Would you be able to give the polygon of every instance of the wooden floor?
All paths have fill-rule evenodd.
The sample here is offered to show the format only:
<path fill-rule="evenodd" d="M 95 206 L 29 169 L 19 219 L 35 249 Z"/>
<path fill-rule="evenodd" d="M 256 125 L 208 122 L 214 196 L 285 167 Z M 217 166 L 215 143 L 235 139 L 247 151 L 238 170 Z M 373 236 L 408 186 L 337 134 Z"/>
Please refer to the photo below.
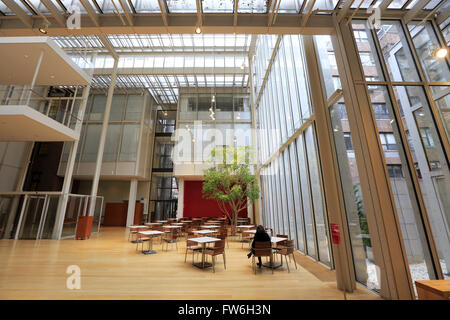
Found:
<path fill-rule="evenodd" d="M 248 249 L 242 249 L 240 243 L 230 241 L 230 246 L 226 249 L 227 267 L 225 271 L 220 255 L 214 274 L 211 268 L 202 270 L 191 265 L 189 254 L 187 263 L 184 262 L 185 241 L 178 242 L 178 251 L 173 247 L 168 248 L 172 251 L 163 252 L 158 240 L 154 247 L 159 253 L 151 255 L 145 255 L 135 251 L 135 245 L 127 241 L 127 232 L 125 228 L 104 228 L 100 234 L 92 235 L 90 240 L 64 240 L 60 241 L 48 240 L 35 241 L 29 240 L 0 240 L 0 299 L 216 299 L 344 299 L 344 294 L 336 288 L 334 272 L 300 254 L 296 255 L 298 269 L 291 263 L 291 274 L 284 266 L 275 270 L 273 275 L 270 269 L 264 268 L 257 270 L 257 275 L 253 274 L 251 259 L 247 259 Z M 66 270 L 69 265 L 78 265 L 81 270 L 81 290 L 66 289 Z M 366 289 L 359 287 L 353 294 L 346 293 L 346 299 L 379 299 L 379 297 Z"/>

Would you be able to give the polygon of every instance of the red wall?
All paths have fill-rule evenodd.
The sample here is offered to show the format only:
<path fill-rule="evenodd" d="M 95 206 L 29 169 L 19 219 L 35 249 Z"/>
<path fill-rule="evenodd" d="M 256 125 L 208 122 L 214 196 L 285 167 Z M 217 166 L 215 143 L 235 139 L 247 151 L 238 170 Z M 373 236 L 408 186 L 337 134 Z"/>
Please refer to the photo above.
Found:
<path fill-rule="evenodd" d="M 184 200 L 183 217 L 221 217 L 223 216 L 219 209 L 216 201 L 202 198 L 202 187 L 203 181 L 184 181 Z M 247 209 L 245 209 L 238 214 L 242 217 L 247 217 Z"/>

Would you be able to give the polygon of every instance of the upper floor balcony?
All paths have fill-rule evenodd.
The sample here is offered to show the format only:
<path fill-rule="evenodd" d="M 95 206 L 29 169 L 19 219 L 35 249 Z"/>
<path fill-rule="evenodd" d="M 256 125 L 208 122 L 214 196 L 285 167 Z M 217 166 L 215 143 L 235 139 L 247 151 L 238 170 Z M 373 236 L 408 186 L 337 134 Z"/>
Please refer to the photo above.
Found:
<path fill-rule="evenodd" d="M 0 141 L 73 141 L 78 139 L 79 133 L 75 129 L 76 125 L 82 121 L 78 119 L 82 98 L 82 88 L 90 84 L 91 76 L 77 65 L 54 41 L 46 37 L 5 37 L 0 39 Z"/>

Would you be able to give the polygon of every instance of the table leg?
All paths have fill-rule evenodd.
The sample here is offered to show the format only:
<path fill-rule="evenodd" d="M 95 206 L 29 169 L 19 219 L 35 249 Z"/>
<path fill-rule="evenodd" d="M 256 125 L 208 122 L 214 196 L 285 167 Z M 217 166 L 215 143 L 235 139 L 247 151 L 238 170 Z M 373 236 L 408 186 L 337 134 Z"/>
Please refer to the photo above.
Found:
<path fill-rule="evenodd" d="M 205 255 L 206 243 L 203 243 L 202 246 L 202 262 L 200 263 L 195 263 L 194 265 L 197 267 L 202 269 L 207 268 L 212 266 L 212 264 L 208 262 L 205 262 Z"/>
<path fill-rule="evenodd" d="M 142 251 L 143 254 L 155 254 L 158 252 L 153 250 L 152 251 L 153 243 L 153 236 L 150 236 L 149 243 L 149 250 L 145 251 Z"/>
<path fill-rule="evenodd" d="M 142 241 L 138 239 L 138 231 L 137 229 L 135 240 L 131 241 L 131 243 L 141 243 Z"/>

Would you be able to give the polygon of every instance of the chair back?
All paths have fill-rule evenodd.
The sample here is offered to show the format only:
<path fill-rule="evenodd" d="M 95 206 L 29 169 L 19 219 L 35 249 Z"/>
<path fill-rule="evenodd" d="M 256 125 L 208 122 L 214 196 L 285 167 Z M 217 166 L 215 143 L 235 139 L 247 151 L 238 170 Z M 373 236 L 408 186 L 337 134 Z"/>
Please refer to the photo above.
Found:
<path fill-rule="evenodd" d="M 214 242 L 214 246 L 210 249 L 214 251 L 214 254 L 220 254 L 224 252 L 225 248 L 225 240 L 222 239 L 222 240 Z"/>
<path fill-rule="evenodd" d="M 254 256 L 258 257 L 267 256 L 271 256 L 272 254 L 272 248 L 271 243 L 270 241 L 266 241 L 262 242 L 256 241 L 253 249 L 254 251 Z"/>
<path fill-rule="evenodd" d="M 290 254 L 294 252 L 294 240 L 286 240 L 284 246 L 285 246 L 286 254 Z"/>

